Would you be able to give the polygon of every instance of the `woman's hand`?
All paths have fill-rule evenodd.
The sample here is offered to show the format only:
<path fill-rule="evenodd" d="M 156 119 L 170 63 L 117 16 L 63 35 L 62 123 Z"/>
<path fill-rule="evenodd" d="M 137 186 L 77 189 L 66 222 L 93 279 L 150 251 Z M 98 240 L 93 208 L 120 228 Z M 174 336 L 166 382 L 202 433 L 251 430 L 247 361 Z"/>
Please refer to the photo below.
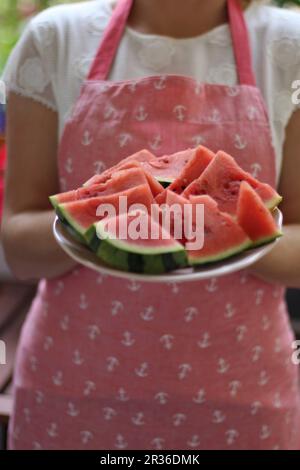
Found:
<path fill-rule="evenodd" d="M 280 207 L 283 213 L 284 221 L 283 236 L 277 243 L 272 251 L 250 268 L 250 272 L 268 281 L 280 282 L 289 287 L 300 288 L 300 137 L 300 110 L 298 110 L 292 116 L 286 130 L 286 137 L 283 154 L 283 160 L 281 176 L 279 187 L 279 193 L 284 197 Z"/>
<path fill-rule="evenodd" d="M 52 231 L 52 226 L 54 219 L 54 213 L 49 202 L 49 196 L 58 192 L 59 188 L 57 176 L 57 114 L 38 103 L 30 99 L 11 93 L 9 97 L 7 109 L 7 140 L 8 158 L 7 162 L 4 212 L 2 222 L 2 239 L 7 260 L 12 270 L 17 277 L 24 280 L 55 277 L 64 273 L 74 267 L 74 261 L 65 254 L 55 241 Z"/>

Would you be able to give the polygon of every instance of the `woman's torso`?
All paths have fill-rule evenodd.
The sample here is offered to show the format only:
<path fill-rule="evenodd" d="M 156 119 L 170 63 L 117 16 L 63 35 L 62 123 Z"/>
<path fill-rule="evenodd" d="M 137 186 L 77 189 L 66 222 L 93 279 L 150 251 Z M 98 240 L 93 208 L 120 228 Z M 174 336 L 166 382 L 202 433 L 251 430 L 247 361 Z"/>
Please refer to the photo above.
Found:
<path fill-rule="evenodd" d="M 123 281 L 114 278 L 99 276 L 90 270 L 78 268 L 59 279 L 42 282 L 22 333 L 15 379 L 16 406 L 15 419 L 22 426 L 23 442 L 27 439 L 26 426 L 34 430 L 41 426 L 39 445 L 56 448 L 58 436 L 63 435 L 62 446 L 98 446 L 122 448 L 131 447 L 173 448 L 198 446 L 199 434 L 204 448 L 236 446 L 243 448 L 254 446 L 264 448 L 297 446 L 298 440 L 296 421 L 299 408 L 295 367 L 290 360 L 292 335 L 282 298 L 284 290 L 243 273 L 204 282 L 165 285 L 163 292 L 154 285 Z M 116 147 L 111 140 L 118 126 L 130 125 L 132 131 L 142 140 L 153 131 L 151 123 L 136 121 L 128 110 L 128 104 L 136 105 L 149 92 L 161 93 L 155 81 L 146 80 L 131 89 L 126 85 L 101 92 L 101 83 L 86 84 L 80 101 L 65 133 L 59 155 L 61 172 L 68 187 L 82 176 L 80 169 L 86 157 L 92 165 L 100 147 L 106 148 L 105 158 L 119 159 L 124 149 Z M 259 98 L 255 90 L 212 87 L 210 91 L 212 104 L 217 102 L 229 125 L 223 128 L 215 118 L 211 122 L 209 113 L 199 122 L 211 144 L 217 135 L 226 150 L 233 148 L 231 131 L 241 130 L 240 108 L 232 104 L 240 93 L 246 107 L 255 104 L 259 118 L 248 116 L 247 136 L 251 138 L 251 128 L 261 132 L 262 151 L 258 157 L 268 179 L 273 182 L 273 155 L 270 151 L 269 139 Z M 167 124 L 167 93 L 162 90 L 161 111 L 151 102 L 151 122 L 162 117 L 165 124 L 179 131 L 182 125 L 188 132 L 196 123 L 192 114 L 185 122 L 173 116 L 173 123 Z M 201 104 L 205 98 L 194 82 L 181 80 L 187 105 L 195 105 L 195 91 Z M 167 149 L 183 145 L 182 133 L 174 131 L 177 138 L 171 138 L 172 132 L 167 132 L 164 145 Z M 118 118 L 109 122 L 103 112 L 106 102 L 118 106 Z M 252 153 L 245 146 L 239 148 L 240 158 L 249 164 Z M 79 141 L 87 130 L 95 140 Z M 20 439 L 15 425 L 11 441 Z M 170 80 L 174 86 L 179 78 Z M 122 42 L 117 54 L 122 52 Z"/>
<path fill-rule="evenodd" d="M 67 116 L 79 95 L 81 84 L 87 73 L 113 9 L 114 0 L 98 0 L 71 5 L 64 5 L 47 10 L 34 18 L 28 32 L 11 58 L 4 73 L 8 87 L 42 101 L 46 105 L 59 112 L 59 131 L 61 136 Z M 124 80 L 157 74 L 181 74 L 190 76 L 204 82 L 232 85 L 237 83 L 236 71 L 230 33 L 228 25 L 222 25 L 201 36 L 184 40 L 176 40 L 159 36 L 141 34 L 127 27 L 109 77 L 112 80 Z M 249 30 L 254 70 L 258 86 L 265 100 L 269 115 L 273 141 L 276 153 L 277 180 L 279 177 L 282 159 L 282 147 L 287 123 L 295 107 L 291 100 L 291 82 L 300 77 L 300 15 L 294 12 L 264 5 L 259 2 L 254 2 L 244 13 Z M 37 66 L 37 74 L 26 74 L 26 61 L 30 59 L 30 70 Z M 16 64 L 23 67 L 23 73 L 16 73 Z M 37 61 L 32 64 L 32 57 Z"/>

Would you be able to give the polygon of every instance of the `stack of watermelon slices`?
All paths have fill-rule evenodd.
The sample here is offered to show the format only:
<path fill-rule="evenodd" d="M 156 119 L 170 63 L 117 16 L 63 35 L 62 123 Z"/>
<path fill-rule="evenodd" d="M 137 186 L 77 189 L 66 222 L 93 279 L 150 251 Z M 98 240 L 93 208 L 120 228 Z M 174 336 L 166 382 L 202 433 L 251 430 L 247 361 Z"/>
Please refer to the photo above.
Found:
<path fill-rule="evenodd" d="M 220 150 L 215 154 L 203 146 L 184 150 L 171 155 L 166 155 L 158 158 L 146 149 L 128 157 L 101 174 L 93 176 L 80 188 L 52 196 L 50 200 L 60 220 L 75 238 L 87 246 L 99 256 L 104 263 L 117 269 L 140 273 L 157 274 L 188 266 L 196 266 L 223 260 L 251 247 L 268 243 L 281 235 L 274 221 L 272 210 L 281 202 L 281 197 L 270 185 L 261 182 L 242 169 L 231 156 Z M 204 223 L 201 227 L 204 233 L 204 243 L 201 249 L 190 249 L 192 239 L 187 239 L 183 233 L 179 238 L 174 228 L 179 219 L 184 226 L 184 206 L 189 205 L 193 229 L 197 229 L 196 222 L 196 208 L 199 203 L 204 209 Z M 136 225 L 143 234 L 139 239 L 128 230 L 121 238 L 116 230 L 112 231 L 111 227 L 118 228 L 124 224 L 128 227 L 131 223 Z M 168 228 L 162 225 L 165 210 L 171 207 L 175 208 Z M 98 208 L 108 204 L 115 209 L 114 214 L 107 217 L 108 213 Z"/>

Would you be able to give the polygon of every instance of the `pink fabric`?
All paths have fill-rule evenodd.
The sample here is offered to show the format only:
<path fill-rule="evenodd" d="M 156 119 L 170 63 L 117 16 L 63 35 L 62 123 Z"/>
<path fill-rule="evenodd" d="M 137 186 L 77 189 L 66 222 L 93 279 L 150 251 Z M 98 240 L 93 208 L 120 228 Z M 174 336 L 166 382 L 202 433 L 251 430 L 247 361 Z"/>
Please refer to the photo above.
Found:
<path fill-rule="evenodd" d="M 231 33 L 233 37 L 233 46 L 236 60 L 239 79 L 240 84 L 253 85 L 255 86 L 256 82 L 253 71 L 252 67 L 252 63 L 250 47 L 249 40 L 248 40 L 244 16 L 240 14 L 240 0 L 230 0 L 229 13 L 230 21 L 236 26 L 232 29 Z"/>
<path fill-rule="evenodd" d="M 93 80 L 106 79 L 113 62 L 120 41 L 134 0 L 120 0 L 116 6 L 110 22 L 109 26 L 104 33 L 100 46 L 88 75 L 88 80 Z"/>
<path fill-rule="evenodd" d="M 9 431 L 9 445 L 11 449 L 265 449 L 298 449 L 300 440 L 300 414 L 297 367 L 291 361 L 293 337 L 283 297 L 283 287 L 266 283 L 244 272 L 200 282 L 162 285 L 132 282 L 100 275 L 79 266 L 71 272 L 53 281 L 42 281 L 22 332 L 15 376 L 15 408 Z M 124 82 L 110 82 L 95 77 L 85 83 L 80 97 L 66 126 L 59 153 L 59 167 L 62 191 L 82 185 L 95 171 L 101 171 L 141 148 L 148 147 L 158 155 L 174 152 L 202 142 L 214 150 L 222 149 L 234 155 L 240 165 L 265 181 L 275 183 L 274 154 L 270 141 L 270 131 L 260 93 L 255 87 L 244 84 L 234 87 L 201 84 L 188 77 L 174 76 L 156 76 Z M 115 28 L 115 15 L 105 36 L 110 46 L 117 46 L 132 1 L 126 0 L 117 12 L 119 28 Z M 241 11 L 235 9 L 235 22 L 230 24 L 233 31 L 239 22 L 238 34 L 233 34 L 234 42 L 240 37 L 240 44 L 248 44 Z M 101 72 L 105 77 L 112 60 L 104 54 L 106 65 Z M 101 46 L 102 53 L 107 49 L 105 40 Z"/>

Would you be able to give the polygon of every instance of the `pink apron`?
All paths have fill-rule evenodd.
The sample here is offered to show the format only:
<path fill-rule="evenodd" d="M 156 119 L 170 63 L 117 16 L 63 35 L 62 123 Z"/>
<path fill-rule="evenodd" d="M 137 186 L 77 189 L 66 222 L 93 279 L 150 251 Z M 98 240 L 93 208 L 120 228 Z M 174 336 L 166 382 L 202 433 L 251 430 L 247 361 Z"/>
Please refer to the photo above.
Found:
<path fill-rule="evenodd" d="M 161 285 L 135 282 L 99 275 L 88 269 L 79 267 L 55 280 L 42 280 L 21 335 L 15 378 L 15 406 L 9 432 L 10 449 L 296 449 L 300 447 L 300 410 L 297 366 L 291 362 L 293 336 L 284 301 L 284 287 L 264 282 L 244 272 L 200 282 Z M 152 76 L 136 80 L 113 82 L 107 80 L 133 1 L 121 0 L 115 9 L 88 78 L 82 87 L 81 95 L 66 126 L 60 147 L 59 166 L 62 190 L 74 189 L 97 171 L 101 171 L 142 148 L 149 148 L 159 156 L 203 143 L 214 150 L 222 149 L 234 155 L 240 165 L 263 180 L 275 185 L 274 152 L 271 145 L 270 131 L 263 101 L 253 77 L 247 32 L 242 12 L 236 1 L 228 0 L 229 18 L 240 85 L 232 87 L 200 83 L 189 77 L 172 75 Z"/>

